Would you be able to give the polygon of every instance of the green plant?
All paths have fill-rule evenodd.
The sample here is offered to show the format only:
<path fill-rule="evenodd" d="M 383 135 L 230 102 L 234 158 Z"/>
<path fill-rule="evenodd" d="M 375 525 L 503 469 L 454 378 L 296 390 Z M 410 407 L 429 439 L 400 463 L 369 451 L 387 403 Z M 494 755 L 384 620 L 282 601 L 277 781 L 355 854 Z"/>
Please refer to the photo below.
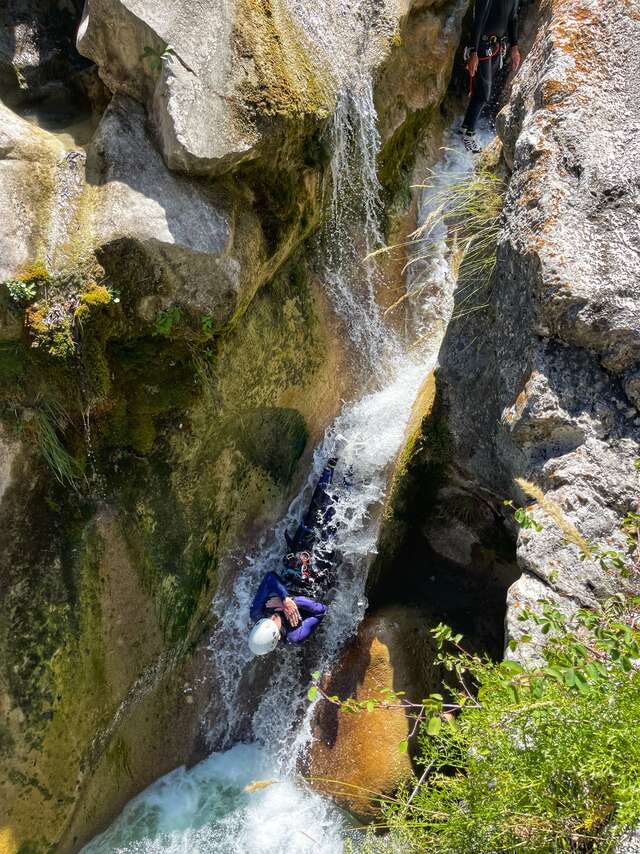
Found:
<path fill-rule="evenodd" d="M 35 297 L 37 292 L 37 288 L 36 284 L 18 279 L 13 280 L 9 280 L 4 283 L 9 293 L 10 298 L 15 302 L 21 304 L 31 302 Z"/>
<path fill-rule="evenodd" d="M 214 319 L 212 315 L 205 314 L 201 318 L 201 331 L 204 336 L 209 337 L 213 334 L 214 324 Z"/>
<path fill-rule="evenodd" d="M 640 700 L 640 674 L 635 664 L 640 654 L 640 633 L 636 627 L 640 600 L 616 596 L 596 611 L 579 610 L 571 627 L 556 606 L 543 601 L 541 614 L 524 610 L 520 619 L 537 623 L 548 639 L 543 662 L 527 667 L 511 659 L 498 663 L 465 651 L 461 636 L 442 624 L 433 630 L 441 651 L 438 660 L 446 674 L 443 695 L 435 694 L 416 704 L 392 693 L 372 705 L 403 709 L 415 720 L 419 734 L 419 757 L 425 771 L 415 787 L 402 790 L 397 797 L 382 800 L 382 826 L 391 830 L 390 850 L 439 854 L 487 854 L 497 852 L 610 852 L 620 835 L 640 822 L 640 722 L 637 711 Z M 321 693 L 316 672 L 314 687 Z M 375 850 L 373 837 L 368 847 Z"/>
<path fill-rule="evenodd" d="M 154 325 L 154 335 L 169 337 L 173 329 L 182 319 L 182 313 L 180 308 L 174 305 L 160 312 L 157 316 Z"/>
<path fill-rule="evenodd" d="M 638 630 L 634 628 L 638 601 L 615 598 L 598 611 L 579 611 L 574 630 L 552 604 L 544 603 L 542 615 L 524 611 L 521 619 L 536 621 L 549 638 L 542 664 L 528 669 L 515 661 L 493 662 L 470 655 L 456 646 L 454 654 L 442 653 L 441 662 L 447 671 L 454 674 L 458 683 L 447 687 L 460 708 L 437 727 L 421 727 L 421 760 L 429 770 L 428 785 L 421 786 L 412 802 L 390 803 L 385 811 L 389 826 L 411 842 L 407 849 L 446 853 L 516 851 L 537 852 L 570 851 L 608 852 L 620 834 L 640 820 L 640 785 L 636 778 L 640 760 L 638 706 L 640 699 L 640 675 L 632 664 L 640 653 Z"/>
<path fill-rule="evenodd" d="M 145 46 L 142 54 L 140 57 L 141 62 L 146 63 L 151 71 L 159 71 L 162 65 L 162 60 L 168 57 L 175 55 L 175 50 L 168 44 L 162 53 L 155 49 L 149 46 Z"/>
<path fill-rule="evenodd" d="M 481 297 L 486 292 L 495 271 L 497 245 L 506 186 L 504 181 L 497 175 L 492 164 L 485 160 L 471 174 L 461 173 L 459 179 L 439 190 L 435 171 L 431 173 L 431 180 L 415 188 L 429 191 L 430 211 L 424 221 L 405 242 L 384 248 L 373 254 L 407 252 L 410 256 L 404 271 L 435 261 L 440 255 L 443 236 L 449 245 L 451 269 L 458 280 L 458 302 L 454 317 L 460 317 L 487 307 L 487 301 Z M 387 313 L 394 311 L 407 299 L 419 297 L 430 284 L 430 279 L 425 281 L 418 277 L 415 282 L 410 283 L 406 292 L 387 309 Z"/>
<path fill-rule="evenodd" d="M 42 403 L 36 410 L 33 418 L 36 440 L 43 457 L 56 478 L 62 485 L 77 489 L 83 477 L 80 464 L 64 447 L 59 437 L 59 432 L 63 432 L 69 423 L 69 418 L 61 406 L 50 403 Z"/>
<path fill-rule="evenodd" d="M 514 519 L 522 529 L 531 529 L 537 532 L 541 532 L 543 529 L 543 525 L 536 520 L 533 516 L 526 508 L 516 507 L 511 500 L 504 500 L 503 505 L 512 508 L 514 511 Z"/>

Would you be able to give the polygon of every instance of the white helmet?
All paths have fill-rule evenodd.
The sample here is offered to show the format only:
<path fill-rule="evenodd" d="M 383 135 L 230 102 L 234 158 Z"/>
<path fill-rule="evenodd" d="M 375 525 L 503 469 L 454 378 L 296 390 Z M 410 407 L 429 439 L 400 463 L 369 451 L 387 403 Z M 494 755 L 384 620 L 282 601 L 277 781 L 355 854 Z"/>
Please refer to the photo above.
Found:
<path fill-rule="evenodd" d="M 276 648 L 280 639 L 280 630 L 273 620 L 266 618 L 260 620 L 256 623 L 251 631 L 249 638 L 249 647 L 254 654 L 259 656 L 268 654 Z"/>

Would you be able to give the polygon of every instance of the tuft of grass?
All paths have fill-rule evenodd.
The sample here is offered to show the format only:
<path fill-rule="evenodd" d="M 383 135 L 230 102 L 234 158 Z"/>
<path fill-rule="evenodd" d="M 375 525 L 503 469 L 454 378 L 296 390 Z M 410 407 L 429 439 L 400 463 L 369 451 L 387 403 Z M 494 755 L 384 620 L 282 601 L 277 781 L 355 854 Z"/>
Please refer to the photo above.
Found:
<path fill-rule="evenodd" d="M 551 499 L 536 485 L 522 478 L 516 478 L 515 482 L 525 494 L 534 499 L 540 507 L 555 523 L 564 535 L 567 541 L 577 546 L 585 559 L 593 558 L 593 548 L 585 538 L 566 516 L 558 504 Z"/>
<path fill-rule="evenodd" d="M 62 485 L 77 489 L 83 477 L 82 469 L 79 463 L 64 447 L 58 435 L 69 425 L 69 417 L 60 406 L 47 401 L 36 410 L 33 421 L 38 445 L 43 457 L 56 478 Z"/>
<path fill-rule="evenodd" d="M 486 296 L 497 264 L 497 246 L 501 228 L 501 219 L 506 189 L 506 184 L 494 169 L 494 164 L 485 158 L 472 173 L 461 172 L 454 181 L 441 188 L 437 185 L 438 175 L 431 169 L 429 180 L 413 188 L 430 191 L 430 211 L 425 220 L 404 242 L 383 248 L 372 255 L 383 253 L 408 252 L 410 256 L 403 270 L 404 274 L 413 267 L 436 261 L 441 251 L 442 239 L 446 239 L 449 249 L 449 262 L 453 275 L 458 281 L 458 298 L 454 318 L 458 318 L 488 307 Z M 393 312 L 407 299 L 419 297 L 431 284 L 429 280 L 417 279 L 385 312 Z"/>

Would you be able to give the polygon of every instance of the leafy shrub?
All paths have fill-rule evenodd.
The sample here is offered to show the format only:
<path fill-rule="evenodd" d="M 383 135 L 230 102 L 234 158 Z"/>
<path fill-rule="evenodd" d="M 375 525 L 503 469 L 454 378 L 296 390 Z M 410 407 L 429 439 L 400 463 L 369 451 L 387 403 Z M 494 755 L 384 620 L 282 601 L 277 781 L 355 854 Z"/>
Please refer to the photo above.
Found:
<path fill-rule="evenodd" d="M 428 780 L 416 790 L 410 803 L 408 795 L 385 805 L 385 819 L 404 851 L 428 851 L 438 854 L 477 854 L 502 851 L 545 852 L 575 851 L 608 852 L 622 832 L 640 822 L 640 716 L 640 675 L 636 663 L 640 655 L 640 634 L 635 627 L 639 600 L 625 601 L 620 597 L 607 603 L 600 612 L 579 611 L 576 628 L 571 631 L 559 611 L 547 603 L 541 616 L 536 616 L 550 637 L 541 666 L 526 668 L 514 661 L 494 662 L 469 655 L 457 645 L 454 655 L 442 654 L 441 663 L 457 677 L 458 686 L 449 686 L 452 702 L 422 723 L 421 760 L 428 772 Z M 442 643 L 451 639 L 446 628 L 438 629 Z M 525 621 L 535 616 L 525 612 L 522 616 Z"/>
<path fill-rule="evenodd" d="M 154 326 L 154 335 L 169 337 L 173 329 L 182 319 L 182 313 L 180 308 L 174 305 L 162 311 L 157 315 Z"/>

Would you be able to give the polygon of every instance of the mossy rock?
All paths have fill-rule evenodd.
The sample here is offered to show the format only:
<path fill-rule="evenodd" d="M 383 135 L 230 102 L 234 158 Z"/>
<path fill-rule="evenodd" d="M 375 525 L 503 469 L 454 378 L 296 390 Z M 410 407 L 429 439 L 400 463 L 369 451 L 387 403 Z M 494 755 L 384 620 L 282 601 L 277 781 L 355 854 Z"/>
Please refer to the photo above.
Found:
<path fill-rule="evenodd" d="M 309 49 L 303 42 L 299 28 L 295 26 L 288 14 L 285 5 L 277 0 L 238 0 L 235 24 L 235 40 L 238 53 L 252 62 L 257 80 L 246 83 L 243 88 L 243 101 L 261 116 L 301 117 L 309 114 L 325 120 L 330 114 L 333 106 L 332 83 L 327 72 L 312 61 Z"/>

